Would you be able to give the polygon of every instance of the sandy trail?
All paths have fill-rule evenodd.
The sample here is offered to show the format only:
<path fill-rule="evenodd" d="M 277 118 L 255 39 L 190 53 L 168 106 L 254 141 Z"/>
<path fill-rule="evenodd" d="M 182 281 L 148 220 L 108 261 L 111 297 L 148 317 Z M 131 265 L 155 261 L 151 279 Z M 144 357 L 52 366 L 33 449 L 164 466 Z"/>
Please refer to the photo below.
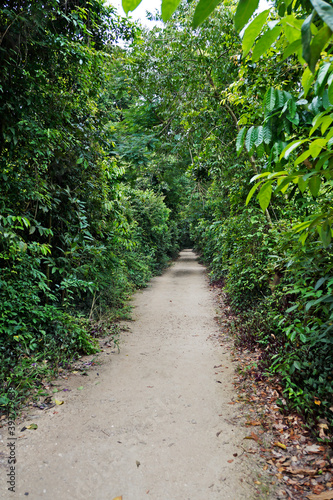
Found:
<path fill-rule="evenodd" d="M 205 274 L 205 268 L 198 263 L 192 250 L 184 250 L 180 257 L 163 275 L 152 280 L 149 287 L 134 296 L 134 322 L 129 323 L 130 329 L 122 335 L 121 353 L 103 357 L 107 361 L 89 372 L 89 376 L 73 375 L 67 382 L 59 381 L 59 387 L 71 387 L 71 391 L 58 393 L 56 397 L 65 401 L 64 405 L 45 411 L 35 410 L 28 421 L 38 423 L 37 431 L 24 431 L 17 442 L 17 492 L 12 496 L 1 483 L 0 498 L 28 497 L 32 499 L 65 500 L 79 499 L 110 500 L 122 494 L 123 500 L 237 500 L 253 498 L 246 462 L 241 455 L 245 431 L 238 423 L 238 405 L 227 405 L 235 396 L 232 386 L 233 368 L 226 350 L 217 341 L 218 326 L 214 320 L 215 307 Z"/>

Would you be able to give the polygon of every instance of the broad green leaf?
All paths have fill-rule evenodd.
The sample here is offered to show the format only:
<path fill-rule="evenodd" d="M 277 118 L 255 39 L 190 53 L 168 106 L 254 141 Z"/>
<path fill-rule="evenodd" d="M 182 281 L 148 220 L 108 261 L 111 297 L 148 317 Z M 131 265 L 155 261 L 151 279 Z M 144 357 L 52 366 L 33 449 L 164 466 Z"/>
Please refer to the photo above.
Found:
<path fill-rule="evenodd" d="M 289 313 L 295 310 L 299 307 L 299 304 L 296 304 L 288 308 L 288 309 L 284 312 Z"/>
<path fill-rule="evenodd" d="M 301 243 L 303 247 L 305 244 L 306 239 L 308 238 L 309 234 L 307 231 L 305 231 L 300 235 L 299 240 Z"/>
<path fill-rule="evenodd" d="M 287 145 L 284 149 L 280 155 L 280 160 L 283 158 L 289 159 L 288 158 L 291 152 L 302 144 L 308 141 L 308 139 L 303 139 L 305 140 L 296 140 Z"/>
<path fill-rule="evenodd" d="M 289 173 L 285 170 L 282 171 L 269 173 L 268 179 L 272 179 L 281 177 L 285 177 Z"/>
<path fill-rule="evenodd" d="M 324 134 L 333 121 L 333 120 L 332 116 L 325 116 L 322 121 L 321 126 L 321 133 Z"/>
<path fill-rule="evenodd" d="M 261 209 L 262 209 L 264 213 L 270 202 L 272 191 L 272 181 L 269 181 L 262 185 L 262 186 L 258 194 L 258 198 Z"/>
<path fill-rule="evenodd" d="M 258 187 L 263 181 L 260 181 L 254 185 L 251 189 L 247 197 L 245 205 L 247 206 L 249 202 L 253 196 L 253 195 Z"/>
<path fill-rule="evenodd" d="M 122 6 L 125 13 L 128 14 L 129 11 L 132 11 L 136 9 L 141 2 L 143 0 L 122 0 Z"/>
<path fill-rule="evenodd" d="M 322 111 L 324 112 L 319 113 L 313 118 L 312 123 L 313 126 L 317 126 L 316 125 L 323 116 L 325 116 L 326 112 L 327 111 Z"/>
<path fill-rule="evenodd" d="M 327 111 L 324 111 L 316 115 L 312 121 L 312 125 L 313 125 L 309 133 L 310 138 L 312 135 L 322 123 L 325 117 L 328 117 L 324 115 L 326 115 Z"/>
<path fill-rule="evenodd" d="M 247 133 L 245 141 L 245 146 L 247 151 L 250 152 L 253 148 L 255 144 L 256 135 L 255 128 L 254 126 L 251 126 Z"/>
<path fill-rule="evenodd" d="M 310 61 L 310 45 L 312 36 L 311 29 L 311 24 L 313 20 L 315 15 L 315 11 L 313 11 L 306 19 L 303 24 L 301 29 L 302 43 L 302 49 L 303 47 L 302 54 L 304 59 L 308 64 Z"/>
<path fill-rule="evenodd" d="M 291 97 L 291 96 L 287 97 L 285 92 L 280 90 L 281 89 L 276 89 L 276 102 L 275 107 L 279 107 L 277 108 L 284 106 L 289 97 Z"/>
<path fill-rule="evenodd" d="M 272 138 L 272 132 L 270 127 L 266 125 L 265 125 L 263 129 L 263 139 L 265 144 L 269 144 L 271 142 Z"/>
<path fill-rule="evenodd" d="M 316 173 L 314 170 L 304 175 L 303 178 L 305 180 L 307 180 L 314 175 L 316 175 Z"/>
<path fill-rule="evenodd" d="M 328 26 L 324 26 L 314 37 L 311 43 L 311 53 L 309 66 L 310 70 L 314 73 L 315 72 L 316 64 L 320 57 L 322 51 L 330 39 L 332 34 L 331 30 Z"/>
<path fill-rule="evenodd" d="M 319 189 L 320 189 L 321 181 L 320 177 L 316 175 L 317 176 L 312 176 L 309 180 L 308 185 L 309 183 L 309 188 L 312 195 L 315 197 L 318 195 Z"/>
<path fill-rule="evenodd" d="M 255 146 L 257 147 L 261 144 L 263 143 L 264 139 L 264 128 L 263 126 L 259 126 L 258 128 L 257 126 L 257 136 L 255 142 Z"/>
<path fill-rule="evenodd" d="M 304 97 L 306 97 L 314 80 L 314 76 L 308 67 L 304 70 L 302 77 L 302 86 L 304 90 Z"/>
<path fill-rule="evenodd" d="M 310 219 L 309 221 L 305 221 L 301 223 L 297 224 L 292 227 L 292 230 L 296 232 L 299 232 L 309 227 L 312 221 Z"/>
<path fill-rule="evenodd" d="M 328 91 L 328 95 L 330 103 L 333 104 L 333 80 L 329 85 Z"/>
<path fill-rule="evenodd" d="M 288 110 L 291 118 L 294 118 L 296 114 L 297 106 L 295 100 L 292 98 L 288 100 L 287 103 Z"/>
<path fill-rule="evenodd" d="M 331 64 L 329 63 L 325 63 L 320 65 L 316 78 L 314 90 L 316 95 L 318 96 L 322 96 L 327 82 L 327 78 L 328 74 Z"/>
<path fill-rule="evenodd" d="M 264 143 L 261 143 L 256 149 L 256 154 L 258 158 L 263 158 L 265 155 L 265 150 Z"/>
<path fill-rule="evenodd" d="M 328 142 L 333 136 L 333 129 L 332 127 L 326 136 L 325 138 Z"/>
<path fill-rule="evenodd" d="M 180 0 L 162 0 L 161 10 L 162 18 L 164 22 L 171 18 L 172 14 L 174 13 L 180 2 Z"/>
<path fill-rule="evenodd" d="M 258 7 L 259 0 L 239 0 L 236 11 L 234 19 L 235 27 L 237 31 L 240 31 L 246 24 Z"/>
<path fill-rule="evenodd" d="M 247 127 L 243 127 L 238 133 L 236 140 L 236 150 L 238 155 L 240 154 L 244 146 L 244 141 L 247 129 L 245 128 Z"/>
<path fill-rule="evenodd" d="M 302 176 L 298 180 L 298 185 L 299 189 L 301 192 L 303 194 L 307 186 L 307 181 L 304 181 Z"/>
<path fill-rule="evenodd" d="M 194 29 L 196 28 L 206 19 L 222 0 L 200 0 L 196 7 L 194 14 L 192 25 Z M 162 10 L 163 8 L 163 4 L 166 0 L 162 0 Z M 178 5 L 179 1 L 177 1 Z"/>
<path fill-rule="evenodd" d="M 259 34 L 267 18 L 270 9 L 267 9 L 254 18 L 250 25 L 246 29 L 242 40 L 243 56 L 244 58 L 248 54 L 256 38 Z"/>
<path fill-rule="evenodd" d="M 253 61 L 257 61 L 260 57 L 263 54 L 269 49 L 276 40 L 280 34 L 283 27 L 279 26 L 275 26 L 274 28 L 265 32 L 263 36 L 260 37 L 253 50 L 252 59 Z"/>
<path fill-rule="evenodd" d="M 321 18 L 328 26 L 333 32 L 333 7 L 329 4 L 322 0 L 310 0 L 310 1 L 318 14 Z"/>
<path fill-rule="evenodd" d="M 310 153 L 313 158 L 314 158 L 318 157 L 321 151 L 327 144 L 327 140 L 323 138 L 319 138 L 312 142 L 309 146 Z"/>
<path fill-rule="evenodd" d="M 329 100 L 328 93 L 328 88 L 327 90 L 325 83 L 320 90 L 322 93 L 322 104 L 325 110 L 331 109 L 331 105 L 332 106 Z"/>
<path fill-rule="evenodd" d="M 267 91 L 264 99 L 265 103 L 265 112 L 272 112 L 275 106 L 276 98 L 276 93 L 275 89 L 271 87 Z"/>
<path fill-rule="evenodd" d="M 294 163 L 295 166 L 299 165 L 301 163 L 309 157 L 311 153 L 309 149 L 308 149 L 297 158 Z"/>
<path fill-rule="evenodd" d="M 316 162 L 315 166 L 315 170 L 318 171 L 319 171 L 326 162 L 327 160 L 331 158 L 331 152 L 327 152 L 323 154 L 322 154 Z M 325 172 L 328 173 L 327 169 Z"/>
<path fill-rule="evenodd" d="M 271 149 L 271 156 L 274 162 L 277 163 L 280 161 L 279 156 L 282 150 L 280 141 L 277 141 L 276 143 L 275 141 Z"/>
<path fill-rule="evenodd" d="M 250 179 L 250 183 L 251 183 L 258 179 L 263 179 L 261 178 L 267 177 L 271 175 L 271 172 L 262 172 L 264 173 L 257 174 Z"/>
<path fill-rule="evenodd" d="M 314 288 L 315 291 L 317 291 L 327 279 L 326 277 L 323 277 L 319 279 L 316 284 Z"/>
<path fill-rule="evenodd" d="M 324 63 L 319 69 L 317 76 L 317 82 L 319 85 L 323 85 L 321 84 L 324 83 L 324 81 L 331 66 L 331 63 Z"/>
<path fill-rule="evenodd" d="M 283 26 L 284 34 L 287 39 L 289 43 L 293 43 L 297 39 L 301 38 L 301 29 L 304 22 L 302 19 L 300 19 L 296 18 L 294 14 L 290 14 L 281 19 L 281 22 Z"/>
<path fill-rule="evenodd" d="M 302 42 L 301 38 L 298 39 L 288 45 L 284 51 L 283 56 L 283 60 L 287 58 L 291 55 L 299 50 L 302 46 Z"/>
<path fill-rule="evenodd" d="M 324 247 L 326 248 L 330 245 L 332 238 L 331 228 L 330 225 L 327 220 L 326 220 L 320 228 L 319 233 L 320 237 Z"/>

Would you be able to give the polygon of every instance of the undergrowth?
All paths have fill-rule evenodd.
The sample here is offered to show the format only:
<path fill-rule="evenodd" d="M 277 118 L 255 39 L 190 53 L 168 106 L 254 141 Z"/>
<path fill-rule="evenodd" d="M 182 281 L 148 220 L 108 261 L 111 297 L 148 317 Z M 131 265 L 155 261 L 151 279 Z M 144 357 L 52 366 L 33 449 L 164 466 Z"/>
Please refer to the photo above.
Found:
<path fill-rule="evenodd" d="M 319 420 L 325 422 L 332 434 L 333 426 L 333 300 L 332 255 L 313 239 L 303 247 L 287 228 L 291 225 L 278 223 L 269 228 L 263 215 L 253 216 L 250 208 L 247 215 L 243 213 L 214 225 L 209 221 L 201 220 L 195 232 L 197 236 L 197 247 L 209 268 L 212 281 L 223 285 L 233 312 L 232 329 L 237 347 L 251 351 L 260 351 L 257 370 L 258 377 L 277 377 L 282 388 L 281 399 L 281 411 L 294 411 L 303 416 L 310 430 L 316 432 Z"/>

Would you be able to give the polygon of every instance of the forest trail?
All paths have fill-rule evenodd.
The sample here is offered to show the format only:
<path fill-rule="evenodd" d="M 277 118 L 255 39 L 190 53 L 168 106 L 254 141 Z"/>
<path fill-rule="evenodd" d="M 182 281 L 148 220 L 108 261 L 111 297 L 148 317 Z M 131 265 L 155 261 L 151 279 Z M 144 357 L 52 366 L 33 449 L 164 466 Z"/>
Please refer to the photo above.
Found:
<path fill-rule="evenodd" d="M 208 285 L 204 267 L 197 262 L 196 255 L 190 250 L 184 250 L 177 261 L 161 276 L 153 279 L 148 288 L 135 294 L 134 299 L 133 322 L 128 322 L 129 328 L 122 336 L 120 353 L 103 357 L 108 361 L 88 372 L 89 376 L 74 375 L 67 381 L 57 380 L 55 385 L 72 389 L 55 395 L 65 403 L 47 411 L 35 410 L 25 425 L 33 421 L 39 425 L 36 431 L 18 431 L 17 454 L 17 496 L 35 499 L 90 500 L 109 500 L 122 495 L 123 500 L 237 500 L 254 498 L 254 490 L 251 484 L 249 465 L 242 455 L 243 439 L 247 432 L 239 423 L 239 404 L 228 405 L 235 398 L 232 383 L 234 373 L 230 358 L 224 347 L 219 346 L 214 301 Z M 1 490 L 2 498 L 16 498 L 7 491 Z"/>

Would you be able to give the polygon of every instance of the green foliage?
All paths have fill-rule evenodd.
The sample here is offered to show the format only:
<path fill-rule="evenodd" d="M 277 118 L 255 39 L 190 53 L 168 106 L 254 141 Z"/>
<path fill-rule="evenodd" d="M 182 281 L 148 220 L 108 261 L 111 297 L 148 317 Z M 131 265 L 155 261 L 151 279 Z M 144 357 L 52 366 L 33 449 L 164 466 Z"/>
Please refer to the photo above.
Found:
<path fill-rule="evenodd" d="M 243 0 L 239 0 L 236 11 L 235 16 L 234 23 L 235 21 L 235 27 L 238 31 L 242 29 L 246 24 L 249 20 L 257 8 L 260 1 L 256 0 L 249 0 L 251 1 Z"/>
<path fill-rule="evenodd" d="M 232 307 L 241 315 L 235 326 L 238 343 L 249 348 L 263 347 L 261 370 L 279 375 L 289 405 L 306 415 L 310 423 L 320 416 L 331 421 L 332 391 L 332 227 L 333 61 L 330 54 L 332 6 L 322 1 L 287 3 L 278 0 L 264 12 L 257 13 L 258 1 L 239 1 L 235 8 L 214 2 L 162 1 L 162 18 L 168 22 L 149 31 L 120 18 L 100 0 L 61 2 L 27 2 L 29 16 L 20 4 L 0 9 L 1 42 L 0 151 L 0 306 L 1 406 L 9 404 L 9 391 L 23 398 L 47 371 L 79 354 L 95 350 L 90 322 L 129 315 L 126 300 L 136 287 L 143 287 L 153 274 L 159 273 L 181 246 L 194 243 L 210 267 L 212 279 L 224 282 Z M 132 10 L 141 2 L 124 0 L 125 12 Z M 115 43 L 119 37 L 128 42 L 121 47 Z"/>
<path fill-rule="evenodd" d="M 221 2 L 221 0 L 199 0 L 199 1 L 196 7 L 193 17 L 193 26 L 194 30 L 196 28 L 205 21 L 205 20 L 212 12 Z M 163 20 L 167 20 L 169 18 L 167 18 Z M 163 8 L 163 3 L 162 5 L 162 10 Z"/>
<path fill-rule="evenodd" d="M 180 2 L 180 0 L 165 0 L 162 5 L 161 10 L 162 17 L 163 21 L 167 21 L 172 15 L 178 6 Z"/>
<path fill-rule="evenodd" d="M 8 394 L 15 392 L 17 401 L 27 396 L 39 383 L 40 378 L 56 372 L 57 366 L 83 353 L 91 353 L 97 349 L 91 334 L 91 321 L 128 315 L 127 299 L 136 287 L 145 285 L 154 273 L 161 271 L 178 247 L 179 234 L 175 220 L 170 220 L 170 212 L 163 200 L 163 195 L 146 189 L 148 181 L 143 183 L 142 189 L 130 187 L 135 179 L 126 179 L 126 161 L 116 153 L 115 128 L 109 124 L 122 122 L 122 109 L 137 105 L 126 91 L 126 85 L 115 76 L 122 50 L 113 43 L 120 37 L 127 41 L 135 36 L 137 29 L 125 20 L 119 20 L 112 8 L 105 7 L 102 1 L 76 2 L 26 2 L 25 8 L 20 4 L 0 8 L 1 41 L 0 46 L 1 76 L 0 119 L 1 123 L 0 144 L 0 318 L 0 380 L 3 390 L 1 395 L 2 407 L 10 400 Z"/>

